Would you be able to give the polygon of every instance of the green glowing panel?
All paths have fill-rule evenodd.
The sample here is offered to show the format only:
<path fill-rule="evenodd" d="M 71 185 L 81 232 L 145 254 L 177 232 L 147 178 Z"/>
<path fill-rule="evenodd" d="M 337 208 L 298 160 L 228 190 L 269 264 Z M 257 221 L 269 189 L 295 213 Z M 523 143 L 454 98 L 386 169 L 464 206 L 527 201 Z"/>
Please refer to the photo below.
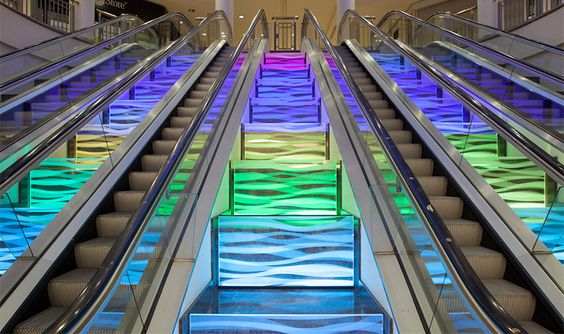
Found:
<path fill-rule="evenodd" d="M 270 161 L 247 161 L 233 161 L 233 202 L 235 215 L 332 215 L 337 214 L 337 161 L 317 161 L 298 163 L 289 162 L 285 163 Z"/>
<path fill-rule="evenodd" d="M 244 150 L 244 158 L 248 160 L 268 160 L 291 161 L 298 161 L 325 160 L 327 152 L 326 146 L 327 136 L 327 124 L 307 124 L 303 123 L 267 124 L 251 123 L 253 124 L 244 124 L 243 130 Z"/>

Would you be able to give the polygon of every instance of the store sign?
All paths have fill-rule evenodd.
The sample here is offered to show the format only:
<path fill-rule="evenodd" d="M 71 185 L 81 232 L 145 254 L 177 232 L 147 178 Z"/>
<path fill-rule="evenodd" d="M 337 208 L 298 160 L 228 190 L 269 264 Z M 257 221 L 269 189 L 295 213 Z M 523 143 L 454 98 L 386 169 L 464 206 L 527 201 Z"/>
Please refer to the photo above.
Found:
<path fill-rule="evenodd" d="M 121 9 L 125 9 L 127 4 L 127 2 L 123 2 L 115 0 L 96 0 L 96 5 L 99 6 L 105 6 L 103 5 L 109 6 L 115 8 Z"/>

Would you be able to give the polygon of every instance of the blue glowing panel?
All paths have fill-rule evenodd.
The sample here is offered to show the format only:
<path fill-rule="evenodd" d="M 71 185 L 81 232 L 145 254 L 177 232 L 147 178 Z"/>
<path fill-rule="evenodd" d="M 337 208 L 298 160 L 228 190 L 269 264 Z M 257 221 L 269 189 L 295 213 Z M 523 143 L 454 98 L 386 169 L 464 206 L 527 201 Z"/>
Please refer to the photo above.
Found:
<path fill-rule="evenodd" d="M 231 314 L 227 315 L 207 314 L 190 314 L 190 333 L 291 333 L 325 334 L 336 333 L 383 333 L 383 316 L 380 314 L 348 315 L 338 314 L 310 314 L 312 315 L 300 314 L 296 315 L 290 314 L 286 315 L 276 314 Z"/>
<path fill-rule="evenodd" d="M 328 216 L 221 216 L 218 220 L 218 281 L 220 286 L 249 286 L 260 287 L 287 286 L 297 287 L 322 286 L 353 286 L 354 264 L 354 221 L 352 217 Z"/>

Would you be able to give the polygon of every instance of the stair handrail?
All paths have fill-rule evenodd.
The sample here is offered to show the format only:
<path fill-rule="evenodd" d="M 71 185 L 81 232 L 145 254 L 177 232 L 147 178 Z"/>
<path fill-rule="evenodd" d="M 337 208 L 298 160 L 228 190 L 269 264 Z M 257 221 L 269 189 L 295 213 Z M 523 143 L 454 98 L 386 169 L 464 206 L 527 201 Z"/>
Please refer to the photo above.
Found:
<path fill-rule="evenodd" d="M 146 228 L 150 222 L 151 213 L 155 210 L 160 198 L 167 194 L 167 187 L 162 187 L 172 181 L 173 171 L 177 169 L 182 162 L 181 158 L 187 153 L 216 97 L 254 32 L 257 25 L 261 22 L 264 38 L 268 38 L 268 32 L 266 12 L 261 9 L 257 13 L 243 37 L 205 96 L 190 123 L 183 131 L 166 161 L 142 199 L 139 205 L 129 220 L 124 230 L 115 241 L 110 251 L 89 283 L 69 308 L 44 333 L 60 333 L 79 332 L 97 312 L 111 292 L 111 286 L 117 284 L 121 274 L 128 262 L 129 257 L 134 251 Z M 203 22 L 194 29 L 203 25 Z"/>
<path fill-rule="evenodd" d="M 515 34 L 472 20 L 459 15 L 447 12 L 439 12 L 432 15 L 424 21 L 428 22 L 435 18 L 439 18 L 443 16 L 447 17 L 449 19 L 455 20 L 462 21 L 467 24 L 480 27 L 493 32 L 498 35 L 501 35 L 513 40 L 516 40 L 522 43 L 538 48 L 542 49 L 548 52 L 557 54 L 562 57 L 564 57 L 564 50 L 560 48 L 538 41 L 533 40 L 523 36 Z"/>
<path fill-rule="evenodd" d="M 153 26 L 177 16 L 184 20 L 188 20 L 186 16 L 179 12 L 171 12 L 131 29 L 124 33 L 113 37 L 89 48 L 84 49 L 72 54 L 67 57 L 63 58 L 39 68 L 23 74 L 0 84 L 0 92 L 8 91 L 38 76 L 49 72 L 61 67 L 70 62 L 83 56 L 100 50 L 116 42 L 134 35 L 147 29 L 149 29 Z"/>
<path fill-rule="evenodd" d="M 70 39 L 74 38 L 81 35 L 90 30 L 94 30 L 102 28 L 102 27 L 114 25 L 122 21 L 129 21 L 127 20 L 136 21 L 140 25 L 144 23 L 138 16 L 130 14 L 123 14 L 113 19 L 100 23 L 94 24 L 84 28 L 75 31 L 69 34 L 66 34 L 62 36 L 58 36 L 38 43 L 0 56 L 0 62 L 5 62 L 24 55 L 35 51 L 61 42 Z M 189 23 L 190 29 L 192 28 L 191 22 Z"/>
<path fill-rule="evenodd" d="M 514 334 L 519 330 L 524 333 L 524 329 L 513 319 L 506 312 L 486 288 L 473 269 L 471 265 L 454 239 L 444 221 L 432 207 L 431 202 L 416 177 L 403 157 L 400 151 L 374 110 L 352 77 L 343 60 L 324 32 L 312 12 L 306 9 L 306 14 L 319 35 L 325 48 L 331 56 L 357 102 L 364 116 L 368 121 L 371 131 L 382 145 L 380 145 L 386 155 L 391 158 L 390 161 L 406 190 L 408 195 L 416 205 L 423 221 L 441 244 L 437 248 L 450 270 L 454 270 L 457 274 L 452 276 L 459 285 L 467 287 L 468 291 L 460 290 L 470 303 L 485 325 L 493 332 L 501 331 L 508 334 Z M 398 261 L 402 261 L 398 256 Z"/>
<path fill-rule="evenodd" d="M 396 15 L 415 22 L 444 36 L 445 35 L 461 43 L 472 46 L 474 48 L 491 55 L 499 59 L 503 59 L 512 65 L 518 67 L 536 75 L 542 78 L 546 78 L 561 85 L 564 85 L 564 78 L 557 73 L 553 73 L 539 68 L 534 65 L 522 62 L 518 59 L 510 55 L 491 49 L 461 35 L 440 27 L 434 25 L 421 19 L 400 10 L 392 10 L 384 15 L 376 26 L 379 28 L 384 24 L 386 20 L 392 16 Z"/>

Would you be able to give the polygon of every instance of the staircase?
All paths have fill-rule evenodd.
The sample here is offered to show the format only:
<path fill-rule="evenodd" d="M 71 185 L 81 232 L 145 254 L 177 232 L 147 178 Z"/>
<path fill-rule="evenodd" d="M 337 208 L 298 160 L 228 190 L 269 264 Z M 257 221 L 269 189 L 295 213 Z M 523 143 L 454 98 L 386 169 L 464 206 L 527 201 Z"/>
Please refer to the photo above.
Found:
<path fill-rule="evenodd" d="M 190 333 L 233 333 L 253 331 L 264 333 L 274 333 L 306 330 L 310 333 L 334 333 L 346 331 L 372 333 L 384 332 L 384 318 L 379 307 L 358 281 L 355 253 L 358 246 L 355 238 L 357 227 L 356 219 L 340 209 L 341 164 L 331 153 L 330 127 L 327 116 L 322 111 L 313 76 L 304 53 L 269 53 L 263 57 L 248 110 L 242 118 L 240 150 L 230 162 L 231 178 L 231 209 L 228 215 L 218 216 L 215 221 L 217 239 L 214 283 L 195 304 L 183 321 L 188 324 Z"/>

